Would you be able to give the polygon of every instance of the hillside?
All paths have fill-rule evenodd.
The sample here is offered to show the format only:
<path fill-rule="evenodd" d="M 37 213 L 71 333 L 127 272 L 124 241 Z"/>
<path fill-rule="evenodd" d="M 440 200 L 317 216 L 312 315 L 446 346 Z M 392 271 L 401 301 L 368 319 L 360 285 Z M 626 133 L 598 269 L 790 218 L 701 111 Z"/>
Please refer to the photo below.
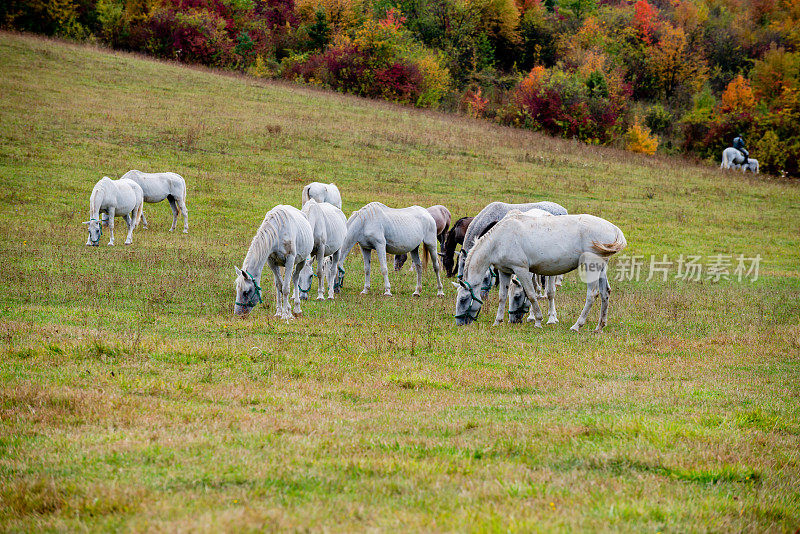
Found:
<path fill-rule="evenodd" d="M 793 182 L 720 171 L 673 158 L 644 156 L 567 141 L 469 119 L 275 82 L 265 82 L 23 35 L 0 33 L 0 329 L 0 527 L 10 530 L 201 530 L 284 529 L 457 531 L 544 530 L 792 530 L 800 521 L 797 486 L 800 475 L 800 270 L 800 187 Z M 375 199 L 391 206 L 446 204 L 456 217 L 475 214 L 490 201 L 554 200 L 575 213 L 599 214 L 625 230 L 628 256 L 683 257 L 724 255 L 762 258 L 758 280 L 691 281 L 670 279 L 614 280 L 608 327 L 602 336 L 567 331 L 585 302 L 585 288 L 570 274 L 556 299 L 561 323 L 536 332 L 530 325 L 491 326 L 497 293 L 473 327 L 454 327 L 454 289 L 448 283 L 441 300 L 428 270 L 422 299 L 412 300 L 413 273 L 390 273 L 395 297 L 380 297 L 379 271 L 372 269 L 372 295 L 359 295 L 363 279 L 360 254 L 350 254 L 345 289 L 334 302 L 305 302 L 302 317 L 288 323 L 274 319 L 274 288 L 265 278 L 265 306 L 244 320 L 233 318 L 234 272 L 265 212 L 278 203 L 299 204 L 302 185 L 313 180 L 338 183 L 346 214 Z M 130 169 L 176 171 L 187 179 L 190 234 L 169 234 L 167 205 L 146 206 L 151 228 L 135 230 L 133 246 L 85 247 L 89 192 L 101 176 L 117 177 Z"/>

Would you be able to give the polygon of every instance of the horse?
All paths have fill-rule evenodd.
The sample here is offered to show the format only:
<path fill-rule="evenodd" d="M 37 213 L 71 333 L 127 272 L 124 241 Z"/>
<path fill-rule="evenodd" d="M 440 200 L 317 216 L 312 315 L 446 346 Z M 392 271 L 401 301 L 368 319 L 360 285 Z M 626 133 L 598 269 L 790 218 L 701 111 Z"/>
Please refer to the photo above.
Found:
<path fill-rule="evenodd" d="M 458 272 L 459 278 L 463 273 L 463 264 L 466 257 L 476 240 L 487 232 L 491 226 L 501 220 L 507 213 L 513 209 L 518 209 L 521 211 L 527 211 L 536 208 L 552 213 L 554 215 L 564 215 L 568 213 L 564 207 L 556 203 L 547 201 L 519 204 L 510 204 L 502 202 L 493 202 L 486 206 L 475 218 L 469 226 L 463 240 L 462 247 L 458 259 Z"/>
<path fill-rule="evenodd" d="M 315 199 L 318 203 L 326 202 L 335 206 L 341 210 L 342 206 L 342 202 L 340 193 L 337 187 L 334 183 L 326 184 L 318 182 L 313 182 L 303 187 L 301 201 L 303 206 L 310 199 Z"/>
<path fill-rule="evenodd" d="M 114 246 L 114 220 L 116 216 L 122 216 L 128 227 L 128 232 L 124 245 L 132 244 L 132 236 L 133 230 L 138 224 L 141 218 L 143 209 L 143 190 L 136 182 L 126 179 L 112 180 L 108 177 L 104 177 L 95 184 L 90 197 L 89 220 L 82 223 L 87 225 L 89 235 L 86 246 L 98 246 L 102 231 L 101 213 L 106 214 L 111 236 L 108 245 Z"/>
<path fill-rule="evenodd" d="M 317 300 L 325 300 L 324 281 L 328 280 L 328 298 L 334 299 L 335 270 L 338 263 L 342 245 L 347 232 L 346 217 L 340 209 L 328 203 L 319 203 L 311 197 L 303 206 L 301 211 L 306 217 L 311 225 L 314 243 L 311 253 L 311 258 L 307 259 L 305 267 L 301 271 L 294 291 L 299 292 L 302 300 L 308 299 L 308 293 L 310 289 L 313 276 L 312 262 L 316 259 L 317 264 L 316 274 L 319 280 Z M 326 270 L 327 278 L 322 273 Z M 326 262 L 326 257 L 332 260 Z"/>
<path fill-rule="evenodd" d="M 456 245 L 462 245 L 464 240 L 465 235 L 470 224 L 474 219 L 474 217 L 463 217 L 456 221 L 444 239 L 443 250 L 440 254 L 444 268 L 448 277 L 452 277 L 455 273 L 455 265 L 454 258 Z"/>
<path fill-rule="evenodd" d="M 729 147 L 723 150 L 721 165 L 720 166 L 721 169 L 742 169 L 743 172 L 749 170 L 755 174 L 759 173 L 759 165 L 758 160 L 749 157 L 747 163 L 744 162 L 744 157 L 740 151 L 733 147 Z"/>
<path fill-rule="evenodd" d="M 268 212 L 252 240 L 241 268 L 234 267 L 237 275 L 234 313 L 241 316 L 247 315 L 258 303 L 262 303 L 260 281 L 265 262 L 269 265 L 274 274 L 276 293 L 276 316 L 289 320 L 293 318 L 290 308 L 291 284 L 297 284 L 298 275 L 305 265 L 314 245 L 313 231 L 308 220 L 299 209 L 287 205 L 278 205 Z M 294 314 L 301 314 L 300 299 L 294 295 Z M 280 266 L 285 267 L 285 273 L 281 274 Z"/>
<path fill-rule="evenodd" d="M 368 294 L 370 287 L 371 249 L 376 251 L 384 281 L 385 295 L 392 296 L 388 275 L 386 253 L 397 254 L 410 253 L 417 273 L 417 284 L 413 296 L 419 296 L 422 284 L 422 273 L 418 247 L 423 246 L 423 255 L 427 252 L 433 265 L 437 280 L 437 296 L 444 296 L 436 253 L 436 224 L 429 212 L 420 206 L 415 206 L 399 209 L 390 208 L 378 202 L 372 202 L 351 215 L 347 222 L 347 233 L 339 260 L 336 286 L 341 287 L 344 280 L 344 262 L 350 250 L 358 243 L 361 247 L 364 263 L 365 283 L 361 294 Z"/>
<path fill-rule="evenodd" d="M 184 179 L 179 175 L 173 172 L 155 173 L 147 173 L 136 170 L 130 170 L 122 176 L 122 179 L 129 179 L 137 183 L 142 188 L 144 203 L 159 203 L 166 199 L 169 203 L 173 214 L 173 221 L 169 231 L 173 231 L 177 224 L 178 214 L 182 214 L 184 224 L 183 233 L 188 233 L 188 210 L 186 206 L 186 185 Z M 144 212 L 142 212 L 142 221 L 144 229 L 149 228 Z"/>
<path fill-rule="evenodd" d="M 475 243 L 464 263 L 463 275 L 455 285 L 458 289 L 455 318 L 457 325 L 469 324 L 477 318 L 483 303 L 474 291 L 489 267 L 493 266 L 497 269 L 500 280 L 500 301 L 495 323 L 502 322 L 511 274 L 516 275 L 534 309 L 535 327 L 541 328 L 542 314 L 537 302 L 531 272 L 551 276 L 567 273 L 581 266 L 587 286 L 586 304 L 580 316 L 570 329 L 577 332 L 585 323 L 593 301 L 599 296 L 601 300 L 600 318 L 595 332 L 601 332 L 606 323 L 610 287 L 607 278 L 607 265 L 609 258 L 627 247 L 627 242 L 620 228 L 605 220 L 591 215 L 565 215 L 554 217 L 529 217 L 520 212 L 509 215 Z"/>
<path fill-rule="evenodd" d="M 428 211 L 431 215 L 436 223 L 437 239 L 442 247 L 444 243 L 444 238 L 448 230 L 451 219 L 451 213 L 444 205 L 435 205 L 427 208 Z M 394 267 L 395 271 L 399 271 L 407 260 L 407 254 L 401 254 L 394 257 Z M 423 256 L 423 269 L 426 263 Z"/>

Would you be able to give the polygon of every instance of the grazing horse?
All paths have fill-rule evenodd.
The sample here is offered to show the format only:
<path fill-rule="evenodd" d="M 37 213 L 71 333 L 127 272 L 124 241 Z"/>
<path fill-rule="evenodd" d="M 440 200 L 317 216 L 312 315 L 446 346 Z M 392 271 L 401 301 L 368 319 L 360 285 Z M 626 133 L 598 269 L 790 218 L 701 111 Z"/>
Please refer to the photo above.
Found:
<path fill-rule="evenodd" d="M 301 200 L 303 205 L 310 199 L 314 199 L 320 203 L 326 202 L 335 206 L 340 209 L 342 208 L 342 202 L 340 193 L 336 185 L 332 183 L 328 184 L 317 182 L 313 182 L 303 187 Z"/>
<path fill-rule="evenodd" d="M 286 205 L 278 205 L 268 212 L 252 240 L 241 268 L 235 267 L 237 275 L 234 314 L 239 315 L 246 315 L 262 300 L 260 282 L 264 266 L 266 262 L 274 273 L 276 293 L 276 315 L 288 320 L 293 318 L 290 308 L 291 284 L 296 284 L 299 273 L 304 266 L 313 248 L 314 242 L 311 225 L 304 215 L 296 208 Z M 294 303 L 294 314 L 301 314 L 300 299 L 295 294 Z M 283 277 L 280 270 L 281 265 L 285 268 Z"/>
<path fill-rule="evenodd" d="M 728 147 L 723 151 L 720 169 L 740 169 L 744 172 L 748 170 L 755 174 L 759 174 L 759 165 L 758 160 L 749 157 L 747 163 L 744 163 L 744 158 L 741 152 L 737 149 L 733 147 Z"/>
<path fill-rule="evenodd" d="M 458 260 L 458 273 L 460 277 L 463 273 L 463 264 L 467 255 L 477 239 L 486 233 L 491 225 L 501 220 L 507 213 L 513 209 L 517 209 L 523 211 L 527 211 L 534 208 L 541 209 L 555 215 L 564 215 L 568 213 L 564 207 L 556 203 L 547 201 L 542 202 L 519 204 L 509 204 L 502 202 L 493 202 L 486 206 L 475 218 L 469 226 L 464 238 Z"/>
<path fill-rule="evenodd" d="M 89 221 L 82 223 L 87 225 L 89 235 L 86 246 L 98 246 L 102 231 L 101 213 L 107 216 L 111 236 L 108 245 L 114 246 L 114 220 L 116 216 L 122 216 L 128 226 L 128 232 L 124 244 L 128 245 L 132 243 L 132 236 L 133 230 L 140 220 L 143 208 L 143 193 L 141 188 L 136 182 L 126 179 L 113 180 L 104 176 L 93 188 L 90 199 Z"/>
<path fill-rule="evenodd" d="M 129 179 L 137 183 L 142 188 L 144 203 L 159 203 L 166 199 L 169 203 L 173 213 L 173 221 L 169 231 L 173 231 L 177 224 L 178 214 L 182 214 L 184 224 L 183 233 L 188 233 L 188 210 L 186 206 L 186 185 L 184 180 L 180 175 L 171 172 L 157 173 L 146 173 L 136 170 L 131 170 L 123 175 L 121 179 Z M 143 211 L 142 216 L 142 222 L 145 229 L 149 226 Z"/>
<path fill-rule="evenodd" d="M 437 295 L 444 296 L 436 252 L 436 224 L 429 212 L 420 206 L 415 206 L 399 209 L 390 208 L 378 202 L 372 202 L 351 215 L 347 222 L 347 233 L 338 265 L 337 286 L 341 287 L 344 279 L 344 262 L 350 250 L 358 243 L 361 247 L 364 263 L 365 281 L 362 294 L 368 294 L 370 287 L 370 275 L 371 249 L 376 251 L 384 281 L 385 295 L 391 296 L 386 257 L 386 253 L 396 254 L 410 253 L 417 273 L 417 284 L 413 296 L 419 296 L 422 285 L 422 271 L 418 247 L 423 246 L 423 255 L 427 252 L 433 265 L 437 280 Z"/>
<path fill-rule="evenodd" d="M 456 245 L 462 245 L 468 228 L 474 217 L 462 217 L 452 226 L 445 239 L 443 247 L 443 251 L 440 255 L 448 277 L 452 277 L 455 273 L 455 265 L 454 258 Z"/>
<path fill-rule="evenodd" d="M 301 270 L 295 290 L 300 293 L 301 300 L 307 300 L 313 276 L 312 262 L 316 259 L 316 274 L 319 280 L 317 300 L 325 300 L 324 281 L 328 280 L 328 298 L 334 298 L 335 269 L 338 264 L 342 245 L 347 232 L 346 217 L 340 209 L 328 203 L 318 203 L 313 197 L 303 205 L 302 212 L 306 217 L 311 225 L 314 242 L 310 260 L 306 261 L 306 266 Z M 322 273 L 327 268 L 327 278 Z M 325 261 L 328 257 L 332 261 Z"/>
<path fill-rule="evenodd" d="M 451 221 L 451 213 L 444 205 L 435 205 L 434 206 L 428 207 L 427 210 L 433 218 L 436 224 L 437 239 L 442 247 L 444 243 L 444 239 Z M 394 257 L 394 267 L 395 271 L 399 271 L 407 260 L 407 254 L 401 254 Z M 426 265 L 425 256 L 423 256 L 423 269 Z"/>
<path fill-rule="evenodd" d="M 516 275 L 533 307 L 536 327 L 541 327 L 542 316 L 530 272 L 551 276 L 567 273 L 581 266 L 587 286 L 586 304 L 580 316 L 570 330 L 577 331 L 584 325 L 593 302 L 599 295 L 601 299 L 600 318 L 595 332 L 600 332 L 605 325 L 610 291 L 607 276 L 607 263 L 609 258 L 626 247 L 627 242 L 621 230 L 606 220 L 590 215 L 566 215 L 555 217 L 530 217 L 520 213 L 514 213 L 500 221 L 495 227 L 476 242 L 465 260 L 463 274 L 458 283 L 455 320 L 457 325 L 469 324 L 477 318 L 483 303 L 474 291 L 489 267 L 493 266 L 498 270 L 500 281 L 500 300 L 496 323 L 503 320 L 511 275 Z"/>

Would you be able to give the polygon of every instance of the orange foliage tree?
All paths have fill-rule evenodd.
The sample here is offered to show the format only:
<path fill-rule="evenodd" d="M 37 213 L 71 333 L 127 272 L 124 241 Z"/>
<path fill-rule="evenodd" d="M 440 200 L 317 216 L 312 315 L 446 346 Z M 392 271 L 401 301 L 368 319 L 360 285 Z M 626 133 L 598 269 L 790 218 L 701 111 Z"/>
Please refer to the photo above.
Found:
<path fill-rule="evenodd" d="M 738 75 L 730 82 L 722 94 L 719 109 L 721 113 L 728 114 L 737 114 L 752 111 L 756 103 L 755 97 L 752 89 L 748 81 L 743 76 Z"/>

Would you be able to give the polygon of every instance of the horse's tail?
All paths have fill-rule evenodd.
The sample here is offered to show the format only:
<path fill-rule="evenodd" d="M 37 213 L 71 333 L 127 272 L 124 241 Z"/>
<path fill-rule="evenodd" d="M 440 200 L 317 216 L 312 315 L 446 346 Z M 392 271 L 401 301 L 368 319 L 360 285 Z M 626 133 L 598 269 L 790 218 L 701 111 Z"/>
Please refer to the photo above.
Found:
<path fill-rule="evenodd" d="M 618 232 L 613 243 L 601 243 L 596 241 L 592 241 L 592 248 L 595 253 L 602 257 L 609 257 L 623 250 L 627 246 L 627 242 L 624 236 L 621 232 Z"/>
<path fill-rule="evenodd" d="M 309 194 L 310 184 L 304 187 L 302 191 L 301 206 L 305 204 L 309 199 Z"/>
<path fill-rule="evenodd" d="M 138 204 L 134 210 L 134 228 L 138 226 L 140 223 L 142 217 L 143 211 L 143 200 L 144 199 L 140 200 Z"/>

